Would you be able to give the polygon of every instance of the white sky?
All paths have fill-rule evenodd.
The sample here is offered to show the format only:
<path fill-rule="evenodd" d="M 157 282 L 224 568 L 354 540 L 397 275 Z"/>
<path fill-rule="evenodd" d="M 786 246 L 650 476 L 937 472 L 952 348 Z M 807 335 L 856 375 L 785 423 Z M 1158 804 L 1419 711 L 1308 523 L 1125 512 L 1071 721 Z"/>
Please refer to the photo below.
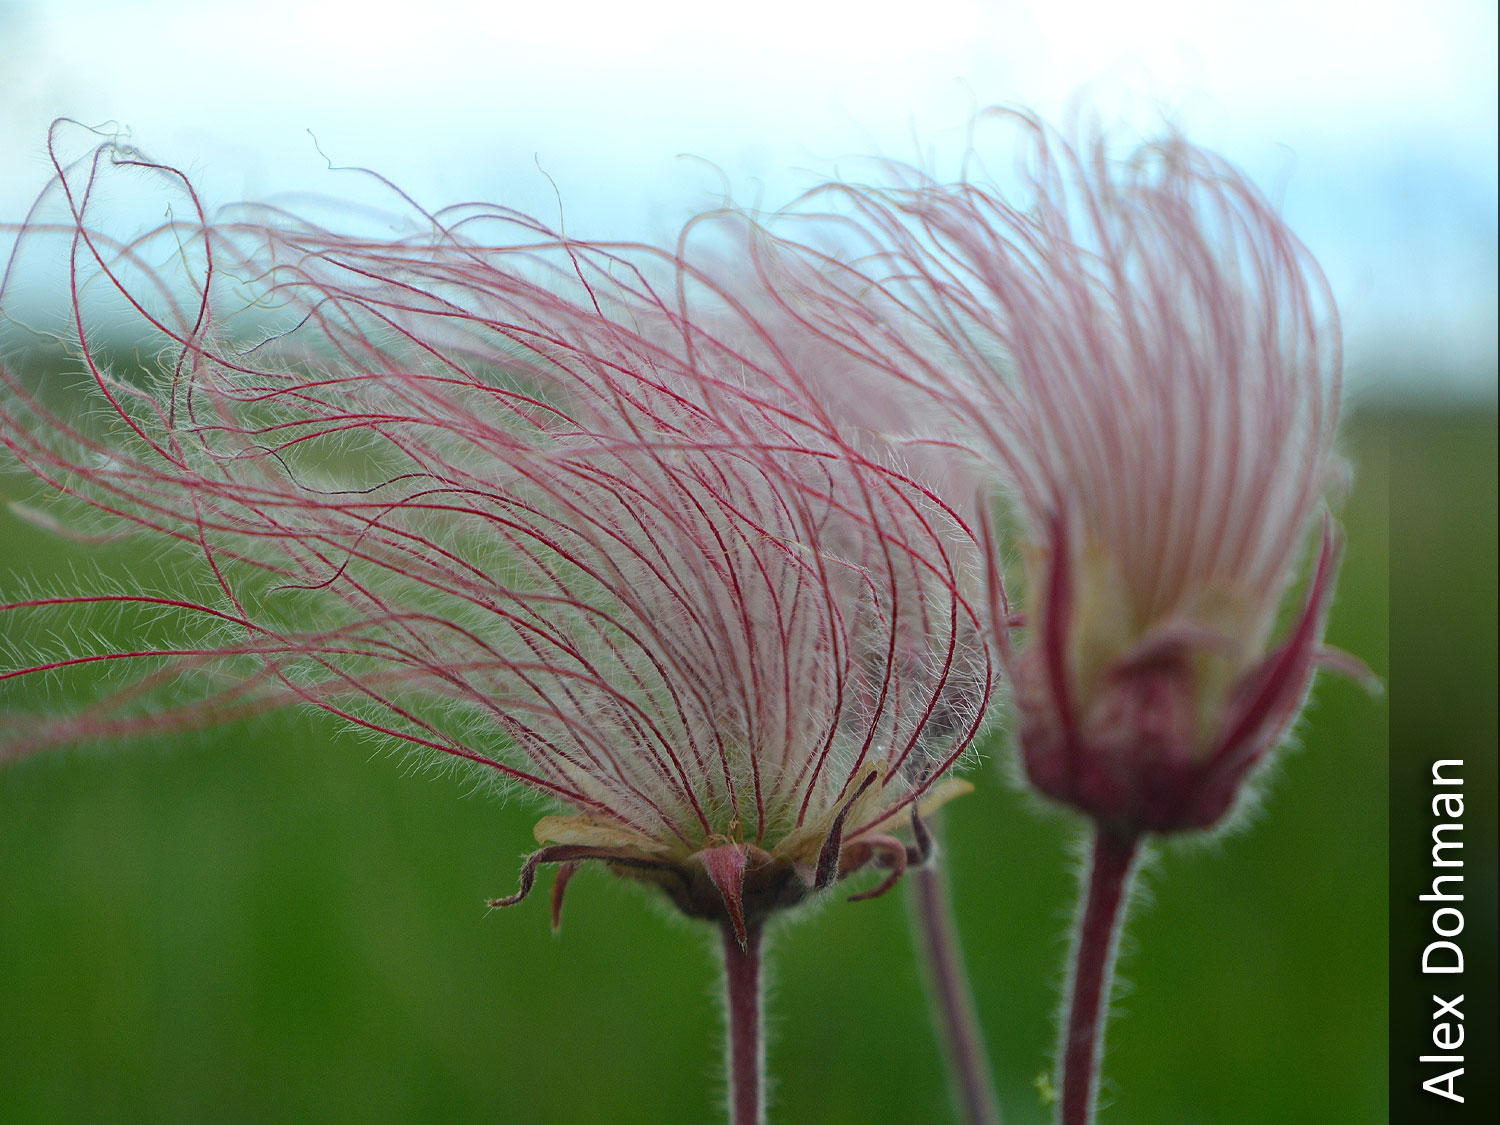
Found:
<path fill-rule="evenodd" d="M 481 197 L 556 216 L 557 201 L 538 164 L 556 181 L 573 233 L 659 237 L 722 192 L 721 171 L 740 199 L 777 204 L 852 154 L 916 155 L 912 140 L 955 157 L 970 109 L 995 102 L 1026 104 L 1057 120 L 1080 92 L 1109 119 L 1121 113 L 1147 131 L 1164 115 L 1249 169 L 1274 194 L 1327 269 L 1343 307 L 1354 379 L 1372 388 L 1383 371 L 1401 373 L 1408 388 L 1493 393 L 1496 349 L 1496 6 L 1492 0 L 1270 0 L 1235 6 L 1191 0 L 985 3 L 981 0 L 768 0 L 745 6 L 701 0 L 487 0 L 184 2 L 180 0 L 0 0 L 0 219 L 17 219 L 46 177 L 45 128 L 58 115 L 122 123 L 151 155 L 187 168 L 214 202 L 298 189 L 340 195 L 355 181 L 330 175 L 307 130 L 336 163 L 373 166 L 431 206 Z"/>

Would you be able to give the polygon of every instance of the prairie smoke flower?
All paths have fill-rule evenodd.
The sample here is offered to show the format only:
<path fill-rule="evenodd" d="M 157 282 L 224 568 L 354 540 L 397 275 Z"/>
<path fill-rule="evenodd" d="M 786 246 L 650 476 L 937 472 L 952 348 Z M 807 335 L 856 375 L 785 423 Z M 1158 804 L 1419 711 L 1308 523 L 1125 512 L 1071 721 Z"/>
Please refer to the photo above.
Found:
<path fill-rule="evenodd" d="M 1339 555 L 1339 535 L 1326 515 L 1303 604 L 1279 637 L 1275 628 L 1310 529 L 1345 468 L 1334 451 L 1341 346 L 1336 312 L 1318 267 L 1256 188 L 1228 163 L 1174 135 L 1116 162 L 1102 139 L 1077 152 L 1032 118 L 1006 113 L 1028 142 L 1030 199 L 1022 206 L 979 184 L 936 185 L 909 168 L 898 190 L 832 187 L 866 245 L 856 269 L 823 256 L 809 274 L 806 249 L 781 259 L 785 288 L 799 294 L 807 323 L 893 376 L 908 400 L 947 411 L 943 426 L 991 464 L 1016 511 L 1025 569 L 1024 645 L 1009 656 L 1026 774 L 1040 790 L 1102 822 L 1133 831 L 1167 832 L 1215 825 L 1232 806 L 1246 776 L 1287 733 L 1320 661 L 1355 668 L 1320 645 Z"/>
<path fill-rule="evenodd" d="M 669 255 L 572 243 L 515 213 L 477 206 L 436 215 L 429 233 L 406 240 L 358 240 L 273 212 L 251 210 L 210 224 L 181 174 L 108 145 L 60 173 L 54 188 L 69 220 L 22 231 L 21 247 L 59 237 L 70 261 L 73 346 L 85 369 L 86 410 L 65 414 L 48 387 L 1 367 L 0 443 L 51 492 L 197 559 L 178 589 L 157 593 L 69 593 L 0 605 L 11 625 L 101 608 L 171 616 L 177 642 L 35 656 L 0 676 L 11 681 L 89 666 L 138 668 L 90 702 L 24 718 L 0 743 L 5 758 L 75 741 L 156 734 L 291 704 L 309 704 L 392 740 L 446 755 L 551 799 L 560 812 L 542 818 L 513 903 L 529 892 L 540 864 L 560 864 L 553 919 L 569 874 L 585 860 L 657 886 L 683 911 L 723 927 L 735 1022 L 756 1008 L 756 948 L 765 917 L 866 866 L 888 872 L 863 898 L 887 890 L 924 845 L 919 814 L 963 788 L 943 775 L 975 738 L 992 685 L 983 618 L 964 593 L 982 557 L 960 522 L 924 486 L 847 444 L 819 413 L 788 397 L 795 370 L 771 371 L 758 324 Z M 171 185 L 189 205 L 155 235 L 117 244 L 95 230 L 89 204 L 104 178 L 123 167 Z M 123 302 L 164 362 L 160 372 L 111 372 L 87 312 L 98 293 Z M 755 1030 L 734 1025 L 735 1114 L 748 1122 L 759 1113 Z M 260 343 L 234 332 L 244 301 L 243 285 L 260 305 Z M 716 332 L 683 314 L 689 290 L 716 307 Z M 180 263 L 180 279 L 145 266 L 157 256 Z"/>
<path fill-rule="evenodd" d="M 1337 314 L 1318 267 L 1261 194 L 1233 166 L 1174 135 L 1115 161 L 1102 138 L 1077 150 L 1025 114 L 997 114 L 1018 128 L 1027 151 L 1024 204 L 975 182 L 939 185 L 913 169 L 897 168 L 893 190 L 837 185 L 818 197 L 835 203 L 817 222 L 838 216 L 842 253 L 811 251 L 791 240 L 768 255 L 808 325 L 893 377 L 888 383 L 915 403 L 948 412 L 943 435 L 956 433 L 994 468 L 1014 511 L 1025 565 L 1021 647 L 1011 651 L 1004 606 L 992 616 L 1012 681 L 1025 774 L 1035 788 L 1091 817 L 1098 832 L 1080 926 L 1063 1058 L 1062 1121 L 1074 1125 L 1091 1117 L 1100 1003 L 1106 994 L 1122 909 L 1141 835 L 1205 828 L 1220 823 L 1297 716 L 1319 663 L 1359 671 L 1356 661 L 1321 647 L 1341 543 L 1322 501 L 1345 472 L 1333 449 L 1341 363 Z M 1322 526 L 1302 601 L 1277 628 L 1310 531 Z"/>

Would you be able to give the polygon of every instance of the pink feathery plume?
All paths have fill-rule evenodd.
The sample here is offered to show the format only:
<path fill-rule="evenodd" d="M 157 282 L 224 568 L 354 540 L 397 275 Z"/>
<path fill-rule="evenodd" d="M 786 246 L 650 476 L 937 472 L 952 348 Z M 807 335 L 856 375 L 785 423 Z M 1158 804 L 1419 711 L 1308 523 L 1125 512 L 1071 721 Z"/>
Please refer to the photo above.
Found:
<path fill-rule="evenodd" d="M 1333 449 L 1342 362 L 1337 312 L 1317 265 L 1254 185 L 1225 161 L 1173 135 L 1117 161 L 1102 137 L 1076 149 L 1029 115 L 1000 113 L 1022 138 L 1024 191 L 1017 198 L 970 179 L 944 186 L 909 168 L 890 167 L 896 187 L 833 186 L 819 195 L 828 212 L 803 215 L 833 233 L 818 250 L 806 238 L 766 237 L 762 260 L 804 328 L 881 373 L 891 396 L 937 417 L 937 434 L 970 446 L 989 462 L 1020 527 L 1026 575 L 1020 606 L 1025 640 L 1012 652 L 1003 598 L 992 597 L 997 646 L 1011 674 L 1024 770 L 1037 790 L 1088 815 L 1095 828 L 1074 945 L 1060 1055 L 1059 1125 L 1092 1122 L 1113 960 L 1143 837 L 1219 825 L 1300 713 L 1317 666 L 1331 663 L 1357 672 L 1356 662 L 1321 645 L 1342 544 L 1323 502 L 1346 471 Z M 1321 537 L 1301 601 L 1276 628 L 1314 528 Z"/>
<path fill-rule="evenodd" d="M 564 814 L 542 819 L 519 899 L 541 864 L 594 860 L 659 885 L 689 914 L 727 921 L 742 941 L 766 914 L 871 863 L 899 877 L 910 849 L 892 833 L 953 792 L 941 777 L 975 739 L 993 683 L 983 614 L 968 594 L 984 558 L 966 524 L 906 472 L 856 448 L 798 394 L 801 378 L 753 315 L 670 254 L 571 242 L 516 212 L 476 205 L 441 213 L 410 239 L 358 239 L 264 208 L 209 221 L 185 177 L 109 144 L 57 174 L 67 222 L 24 229 L 22 245 L 59 238 L 69 263 L 71 349 L 86 373 L 62 406 L 54 384 L 1 367 L 0 444 L 50 492 L 181 552 L 181 579 L 172 589 L 9 599 L 0 609 L 9 633 L 54 624 L 106 606 L 177 640 L 33 655 L 0 675 L 13 684 L 92 667 L 114 672 L 94 700 L 35 711 L 15 705 L 0 757 L 68 743 L 157 734 L 293 704 L 310 704 L 393 741 L 451 756 L 550 798 Z M 128 171 L 172 188 L 187 205 L 169 227 L 123 244 L 97 232 L 92 202 L 110 178 Z M 115 372 L 88 314 L 100 293 L 127 311 L 160 369 Z M 695 320 L 688 292 L 717 309 Z M 177 278 L 152 263 L 175 260 Z"/>
<path fill-rule="evenodd" d="M 1173 135 L 1117 161 L 1102 137 L 1076 150 L 1033 117 L 1003 112 L 1023 140 L 1025 191 L 1019 201 L 979 182 L 940 185 L 905 167 L 895 189 L 836 185 L 816 196 L 829 210 L 800 216 L 836 231 L 835 250 L 767 236 L 763 260 L 803 327 L 884 374 L 887 393 L 937 438 L 967 446 L 990 463 L 1020 519 L 1027 570 L 1024 647 L 1011 658 L 1025 767 L 1039 789 L 1102 820 L 1160 832 L 1213 825 L 1232 807 L 1246 775 L 1286 735 L 1319 663 L 1356 664 L 1321 646 L 1341 542 L 1322 504 L 1346 471 L 1333 449 L 1341 367 L 1337 313 L 1317 265 L 1258 190 L 1227 162 Z M 1274 629 L 1312 528 L 1323 537 L 1300 611 L 1282 637 Z"/>

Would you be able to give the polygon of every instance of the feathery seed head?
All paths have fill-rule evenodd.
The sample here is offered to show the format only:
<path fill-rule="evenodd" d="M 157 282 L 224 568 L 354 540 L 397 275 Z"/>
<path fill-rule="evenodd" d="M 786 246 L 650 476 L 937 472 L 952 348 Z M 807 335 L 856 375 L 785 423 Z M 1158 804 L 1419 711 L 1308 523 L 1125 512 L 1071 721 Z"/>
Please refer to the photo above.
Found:
<path fill-rule="evenodd" d="M 62 714 L 33 715 L 0 744 L 7 758 L 58 743 L 157 733 L 290 704 L 311 704 L 388 738 L 449 755 L 550 797 L 562 811 L 542 819 L 517 899 L 529 891 L 538 863 L 563 863 L 556 899 L 576 863 L 591 859 L 661 886 L 687 913 L 745 923 L 869 864 L 889 870 L 882 891 L 925 846 L 918 813 L 962 788 L 942 776 L 975 738 L 993 682 L 981 618 L 964 593 L 981 560 L 977 543 L 951 511 L 898 469 L 853 449 L 817 412 L 799 408 L 744 342 L 765 336 L 743 309 L 733 332 L 689 316 L 682 294 L 705 286 L 680 259 L 645 249 L 572 243 L 525 216 L 482 206 L 438 214 L 421 236 L 376 241 L 340 235 L 281 213 L 253 209 L 209 223 L 181 174 L 109 145 L 58 174 L 69 222 L 22 231 L 23 247 L 55 237 L 71 263 L 72 351 L 84 361 L 87 411 L 63 415 L 47 388 L 0 364 L 0 443 L 50 491 L 182 549 L 193 561 L 179 590 L 8 601 L 3 618 L 71 617 L 103 604 L 176 613 L 181 642 L 37 656 L 0 676 L 13 681 L 83 664 L 140 665 L 144 673 Z M 96 229 L 89 202 L 99 182 L 124 166 L 172 184 L 189 206 L 153 237 L 115 244 Z M 87 313 L 89 289 L 121 297 L 166 364 L 146 376 L 109 370 Z M 258 344 L 235 332 L 247 291 L 263 312 Z M 892 834 L 912 822 L 914 846 Z"/>

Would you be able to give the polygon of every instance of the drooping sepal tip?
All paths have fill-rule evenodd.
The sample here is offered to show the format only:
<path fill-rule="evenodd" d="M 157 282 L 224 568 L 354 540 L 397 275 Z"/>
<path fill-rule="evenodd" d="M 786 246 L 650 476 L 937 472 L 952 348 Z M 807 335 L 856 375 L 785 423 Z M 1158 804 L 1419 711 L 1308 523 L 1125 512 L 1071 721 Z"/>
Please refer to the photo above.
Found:
<path fill-rule="evenodd" d="M 710 879 L 721 895 L 734 934 L 742 950 L 748 948 L 748 937 L 743 898 L 744 879 L 747 862 L 747 849 L 741 844 L 727 844 L 699 852 L 698 857 Z"/>

